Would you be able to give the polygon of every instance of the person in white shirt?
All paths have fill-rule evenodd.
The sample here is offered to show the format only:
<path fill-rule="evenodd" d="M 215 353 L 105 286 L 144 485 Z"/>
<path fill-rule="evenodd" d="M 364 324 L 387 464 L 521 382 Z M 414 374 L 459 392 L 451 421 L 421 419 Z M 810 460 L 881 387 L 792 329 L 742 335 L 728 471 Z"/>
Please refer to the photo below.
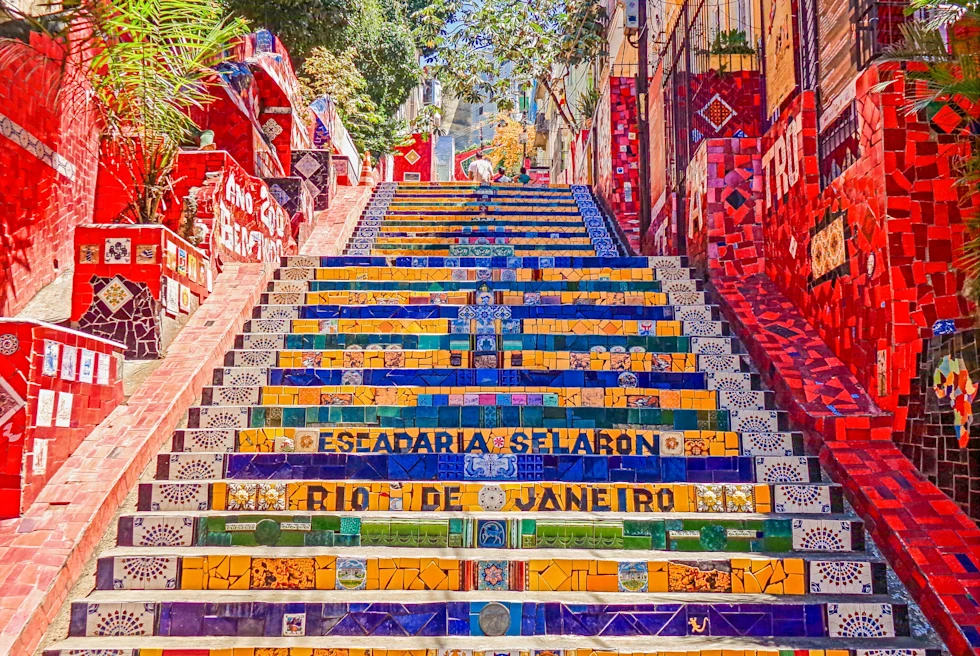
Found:
<path fill-rule="evenodd" d="M 483 152 L 479 151 L 474 159 L 470 164 L 468 168 L 468 174 L 471 181 L 475 181 L 482 185 L 488 185 L 492 183 L 493 171 L 492 166 L 489 161 L 485 158 Z"/>

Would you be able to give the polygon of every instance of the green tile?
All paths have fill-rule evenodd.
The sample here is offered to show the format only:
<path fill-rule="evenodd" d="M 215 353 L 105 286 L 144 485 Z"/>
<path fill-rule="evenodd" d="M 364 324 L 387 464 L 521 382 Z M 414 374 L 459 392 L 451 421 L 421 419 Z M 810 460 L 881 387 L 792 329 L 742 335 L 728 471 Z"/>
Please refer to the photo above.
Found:
<path fill-rule="evenodd" d="M 521 531 L 522 535 L 531 535 L 535 534 L 536 530 L 536 520 L 530 519 L 521 519 Z"/>
<path fill-rule="evenodd" d="M 623 549 L 650 550 L 652 541 L 650 536 L 638 536 L 636 537 L 623 537 Z"/>

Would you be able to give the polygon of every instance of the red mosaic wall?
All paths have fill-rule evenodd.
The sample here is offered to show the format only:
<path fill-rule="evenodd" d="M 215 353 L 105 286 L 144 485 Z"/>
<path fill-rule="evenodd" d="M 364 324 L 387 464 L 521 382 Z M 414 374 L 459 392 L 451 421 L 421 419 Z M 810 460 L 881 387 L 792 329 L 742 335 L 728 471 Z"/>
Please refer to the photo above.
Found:
<path fill-rule="evenodd" d="M 737 139 L 709 139 L 702 142 L 688 168 L 686 201 L 687 251 L 691 264 L 702 273 L 710 270 L 713 275 L 749 275 L 761 272 L 763 268 L 762 228 L 758 220 L 760 207 L 762 179 L 754 172 L 762 170 L 758 138 L 741 138 Z"/>
<path fill-rule="evenodd" d="M 161 322 L 164 316 L 176 317 L 189 314 L 210 294 L 214 272 L 208 255 L 161 225 L 118 225 L 82 226 L 75 231 L 75 266 L 73 284 L 71 320 L 77 329 L 126 345 L 126 357 L 146 359 L 160 357 L 164 347 Z"/>
<path fill-rule="evenodd" d="M 196 222 L 203 232 L 200 248 L 210 256 L 217 256 L 218 264 L 227 261 L 251 262 L 276 261 L 283 255 L 297 253 L 297 244 L 292 231 L 291 218 L 271 194 L 269 187 L 263 180 L 252 176 L 225 151 L 187 151 L 181 153 L 178 159 L 174 197 L 181 200 L 192 193 L 197 204 Z M 178 229 L 184 200 L 170 203 L 163 223 L 174 230 Z"/>
<path fill-rule="evenodd" d="M 86 436 L 122 401 L 121 345 L 49 324 L 30 321 L 0 320 L 0 518 L 15 517 L 35 499 L 43 485 L 49 480 Z"/>
<path fill-rule="evenodd" d="M 393 158 L 393 179 L 397 183 L 405 180 L 405 173 L 418 173 L 422 182 L 432 182 L 434 165 L 433 154 L 435 137 L 431 136 L 425 138 L 420 134 L 412 134 L 412 143 L 406 146 L 396 148 L 396 153 Z"/>
<path fill-rule="evenodd" d="M 973 324 L 966 301 L 957 295 L 963 276 L 948 266 L 963 243 L 963 227 L 951 165 L 963 148 L 954 135 L 938 133 L 929 124 L 904 114 L 905 88 L 901 78 L 885 92 L 872 92 L 871 87 L 892 75 L 872 68 L 858 82 L 857 106 L 860 158 L 821 192 L 819 185 L 815 106 L 812 94 L 804 94 L 765 137 L 763 144 L 768 197 L 772 200 L 763 222 L 768 274 L 801 309 L 836 353 L 887 410 L 897 411 L 896 426 L 905 424 L 898 396 L 907 394 L 923 339 L 933 336 L 938 320 L 952 320 L 961 328 Z M 781 194 L 789 174 L 778 183 L 780 158 L 774 150 L 781 140 L 797 142 L 785 153 L 786 162 L 797 161 L 797 183 Z M 879 350 L 887 352 L 879 372 Z M 786 139 L 787 128 L 801 137 Z"/>
<path fill-rule="evenodd" d="M 21 54 L 9 48 L 0 66 L 0 176 L 0 316 L 9 316 L 21 310 L 40 288 L 52 281 L 72 260 L 72 230 L 76 225 L 91 222 L 98 155 L 98 135 L 91 114 L 86 112 L 75 94 L 67 90 L 58 101 L 53 89 L 58 80 L 59 66 L 46 60 L 25 45 Z M 31 47 L 38 50 L 47 47 L 39 34 L 31 33 Z"/>
<path fill-rule="evenodd" d="M 610 77 L 610 93 L 609 122 L 611 169 L 611 187 L 606 199 L 613 211 L 616 220 L 622 228 L 634 250 L 639 252 L 639 171 L 638 167 L 639 141 L 637 129 L 638 121 L 635 77 Z"/>

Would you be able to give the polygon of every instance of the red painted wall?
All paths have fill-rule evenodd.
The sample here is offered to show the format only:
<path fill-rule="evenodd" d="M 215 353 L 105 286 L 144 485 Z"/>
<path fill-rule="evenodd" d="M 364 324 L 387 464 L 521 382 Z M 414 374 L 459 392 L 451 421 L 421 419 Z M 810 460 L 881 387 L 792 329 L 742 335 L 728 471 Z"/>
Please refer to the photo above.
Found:
<path fill-rule="evenodd" d="M 434 161 L 433 153 L 435 141 L 433 136 L 424 137 L 417 133 L 412 135 L 413 141 L 410 145 L 396 148 L 396 153 L 393 158 L 393 181 L 400 182 L 405 180 L 405 173 L 418 173 L 420 177 L 420 182 L 429 182 L 433 181 Z M 410 160 L 415 159 L 416 155 L 418 159 L 414 163 Z M 414 152 L 415 156 L 409 155 Z"/>
<path fill-rule="evenodd" d="M 0 316 L 9 316 L 21 310 L 37 291 L 55 278 L 60 268 L 68 267 L 72 259 L 72 232 L 75 225 L 91 222 L 98 157 L 98 134 L 94 120 L 70 82 L 60 98 L 53 92 L 59 81 L 59 65 L 45 59 L 25 45 L 20 53 L 4 59 L 0 71 L 0 172 L 0 273 Z M 41 37 L 31 33 L 31 46 L 40 49 L 47 47 Z"/>

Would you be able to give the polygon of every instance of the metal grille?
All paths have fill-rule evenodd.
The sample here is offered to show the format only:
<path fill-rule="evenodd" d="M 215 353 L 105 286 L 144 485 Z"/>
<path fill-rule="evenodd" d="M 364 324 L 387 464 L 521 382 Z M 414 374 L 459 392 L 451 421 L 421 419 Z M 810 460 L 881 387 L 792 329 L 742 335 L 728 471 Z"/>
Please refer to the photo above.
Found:
<path fill-rule="evenodd" d="M 901 26 L 910 18 L 905 14 L 909 3 L 904 0 L 881 0 L 871 1 L 865 0 L 858 5 L 867 5 L 861 7 L 855 17 L 856 39 L 856 53 L 858 68 L 862 70 L 881 53 L 885 47 L 902 41 Z"/>
<path fill-rule="evenodd" d="M 799 49 L 797 80 L 801 90 L 816 90 L 818 86 L 819 62 L 818 26 L 817 19 L 816 0 L 799 0 L 799 34 L 800 38 Z"/>
<path fill-rule="evenodd" d="M 826 188 L 832 181 L 838 177 L 859 158 L 859 136 L 855 105 L 853 101 L 820 135 L 819 142 L 820 174 L 821 189 Z"/>

